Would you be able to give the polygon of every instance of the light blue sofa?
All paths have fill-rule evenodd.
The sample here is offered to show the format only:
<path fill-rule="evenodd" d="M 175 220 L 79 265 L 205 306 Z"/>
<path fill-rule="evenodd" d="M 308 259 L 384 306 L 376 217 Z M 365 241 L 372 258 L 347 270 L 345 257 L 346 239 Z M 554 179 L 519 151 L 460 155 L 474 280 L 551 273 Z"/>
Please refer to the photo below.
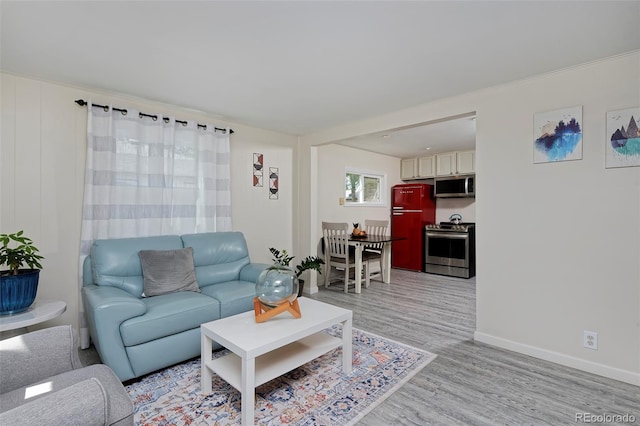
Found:
<path fill-rule="evenodd" d="M 239 232 L 198 233 L 197 234 L 99 240 L 94 242 L 83 266 L 83 301 L 92 340 L 104 364 L 108 365 L 123 382 L 200 355 L 200 324 L 253 309 L 256 282 L 259 275 L 268 265 L 251 263 L 243 234 Z M 140 250 L 173 250 L 192 246 L 196 277 L 201 292 L 182 291 L 150 297 L 143 297 L 143 275 L 139 254 Z"/>

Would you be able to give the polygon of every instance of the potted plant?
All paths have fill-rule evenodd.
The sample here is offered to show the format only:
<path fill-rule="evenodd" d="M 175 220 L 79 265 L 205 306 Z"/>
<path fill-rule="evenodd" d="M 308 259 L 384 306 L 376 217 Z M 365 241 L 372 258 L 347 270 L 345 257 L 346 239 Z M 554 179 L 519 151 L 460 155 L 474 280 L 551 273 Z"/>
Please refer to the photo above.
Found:
<path fill-rule="evenodd" d="M 304 271 L 309 270 L 315 270 L 319 273 L 322 273 L 321 267 L 325 262 L 320 258 L 316 256 L 308 256 L 297 265 L 294 270 L 299 283 L 298 297 L 301 297 L 304 285 L 304 281 L 299 278 Z M 268 248 L 274 257 L 274 263 L 280 265 L 290 268 L 290 263 L 296 256 L 289 256 L 286 250 L 278 250 L 274 248 Z"/>
<path fill-rule="evenodd" d="M 40 270 L 42 266 L 39 260 L 45 259 L 39 254 L 39 250 L 30 238 L 24 236 L 24 232 L 21 230 L 13 234 L 0 234 L 0 315 L 8 315 L 22 312 L 28 309 L 35 299 L 37 291 Z M 25 265 L 29 268 L 20 269 Z"/>

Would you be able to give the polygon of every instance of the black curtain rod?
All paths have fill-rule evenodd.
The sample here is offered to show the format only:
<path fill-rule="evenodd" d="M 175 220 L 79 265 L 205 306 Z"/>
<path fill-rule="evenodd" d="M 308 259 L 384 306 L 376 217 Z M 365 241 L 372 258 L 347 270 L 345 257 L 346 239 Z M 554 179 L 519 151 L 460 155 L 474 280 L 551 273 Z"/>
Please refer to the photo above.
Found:
<path fill-rule="evenodd" d="M 155 121 L 158 119 L 158 115 L 152 115 L 139 112 L 139 117 L 150 117 Z M 106 113 L 109 109 L 109 106 L 96 104 L 92 104 L 93 107 L 102 108 Z M 83 106 L 87 105 L 86 101 L 82 99 L 79 99 L 75 101 L 78 105 Z M 120 112 L 124 115 L 128 113 L 127 109 L 122 109 L 113 107 L 112 109 Z M 181 124 L 186 127 L 188 121 L 177 120 L 176 118 L 175 122 Z M 197 127 L 206 130 L 207 125 L 202 124 L 197 124 Z M 226 131 L 226 129 L 214 127 L 215 131 Z M 165 117 L 162 119 L 167 123 L 169 122 L 169 118 Z M 231 135 L 234 133 L 233 129 L 229 129 Z"/>

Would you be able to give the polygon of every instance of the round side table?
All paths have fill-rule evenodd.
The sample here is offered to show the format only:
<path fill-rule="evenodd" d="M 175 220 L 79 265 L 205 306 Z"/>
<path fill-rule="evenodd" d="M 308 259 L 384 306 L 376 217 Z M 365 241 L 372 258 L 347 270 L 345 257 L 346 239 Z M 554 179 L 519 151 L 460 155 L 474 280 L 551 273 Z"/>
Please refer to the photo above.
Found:
<path fill-rule="evenodd" d="M 17 314 L 12 315 L 0 316 L 0 338 L 3 339 L 26 333 L 26 327 L 52 319 L 59 316 L 66 311 L 66 303 L 62 301 L 50 300 L 36 300 L 27 311 Z"/>

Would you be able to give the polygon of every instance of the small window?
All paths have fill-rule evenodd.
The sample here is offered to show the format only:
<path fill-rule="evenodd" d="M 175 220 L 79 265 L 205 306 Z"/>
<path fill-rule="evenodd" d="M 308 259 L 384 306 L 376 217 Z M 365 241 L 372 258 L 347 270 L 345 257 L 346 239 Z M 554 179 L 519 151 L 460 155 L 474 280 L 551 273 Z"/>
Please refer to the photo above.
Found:
<path fill-rule="evenodd" d="M 345 174 L 345 205 L 368 205 L 385 206 L 385 198 L 386 177 L 384 174 L 358 171 L 348 169 Z"/>

